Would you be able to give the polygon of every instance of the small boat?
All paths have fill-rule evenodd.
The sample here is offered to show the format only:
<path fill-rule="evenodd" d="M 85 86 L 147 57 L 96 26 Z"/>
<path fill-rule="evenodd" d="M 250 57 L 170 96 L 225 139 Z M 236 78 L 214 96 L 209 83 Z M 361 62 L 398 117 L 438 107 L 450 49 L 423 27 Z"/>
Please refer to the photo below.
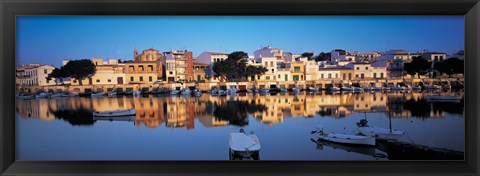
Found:
<path fill-rule="evenodd" d="M 332 92 L 340 91 L 340 88 L 335 86 L 333 86 L 328 89 Z"/>
<path fill-rule="evenodd" d="M 219 90 L 218 91 L 218 95 L 221 96 L 226 96 L 227 94 L 227 92 L 221 89 Z"/>
<path fill-rule="evenodd" d="M 100 92 L 96 93 L 92 92 L 91 97 L 102 97 L 106 94 L 104 92 Z"/>
<path fill-rule="evenodd" d="M 460 96 L 429 96 L 425 98 L 429 101 L 437 101 L 454 102 L 460 102 L 461 98 Z"/>
<path fill-rule="evenodd" d="M 369 126 L 366 117 L 366 112 L 365 115 L 365 119 L 361 119 L 359 123 L 358 121 L 356 124 L 360 133 L 360 134 L 371 137 L 375 137 L 376 139 L 391 140 L 398 140 L 403 137 L 406 133 L 403 131 L 398 130 L 394 129 L 391 128 L 391 114 L 392 113 L 388 112 L 389 116 L 389 120 L 390 128 L 385 128 Z"/>
<path fill-rule="evenodd" d="M 181 91 L 181 95 L 186 96 L 190 96 L 192 92 L 189 88 L 186 88 Z"/>
<path fill-rule="evenodd" d="M 364 92 L 364 89 L 360 87 L 352 86 L 351 86 L 353 91 L 356 92 Z"/>
<path fill-rule="evenodd" d="M 451 90 L 451 85 L 447 85 L 449 84 L 443 86 L 443 90 Z"/>
<path fill-rule="evenodd" d="M 244 157 L 250 157 L 254 154 L 259 152 L 261 148 L 261 146 L 258 138 L 253 132 L 252 130 L 249 135 L 245 134 L 244 130 L 240 128 L 240 132 L 236 133 L 230 133 L 229 139 L 229 143 L 230 149 L 231 154 L 236 154 L 240 155 Z"/>
<path fill-rule="evenodd" d="M 312 92 L 318 92 L 319 90 L 313 87 L 309 87 L 309 91 Z"/>
<path fill-rule="evenodd" d="M 194 96 L 199 97 L 203 94 L 202 93 L 199 89 L 194 89 L 193 93 L 194 91 Z"/>
<path fill-rule="evenodd" d="M 437 85 L 428 85 L 424 86 L 425 89 L 430 90 L 440 90 L 443 88 L 441 86 Z"/>
<path fill-rule="evenodd" d="M 218 95 L 218 91 L 220 90 L 217 89 L 212 89 L 210 92 L 211 95 L 213 96 L 217 96 Z"/>
<path fill-rule="evenodd" d="M 342 86 L 342 91 L 353 91 L 353 88 L 352 87 Z"/>
<path fill-rule="evenodd" d="M 294 87 L 293 89 L 292 87 L 292 92 L 294 93 L 298 93 L 302 90 L 299 88 Z"/>
<path fill-rule="evenodd" d="M 115 117 L 111 116 L 95 116 L 94 115 L 93 120 L 98 121 L 133 121 L 135 120 L 135 116 L 133 115 L 131 116 L 119 116 Z"/>
<path fill-rule="evenodd" d="M 136 113 L 134 109 L 130 109 L 126 110 L 122 110 L 104 111 L 97 111 L 93 112 L 93 116 L 104 117 L 113 117 L 130 116 L 135 115 Z"/>
<path fill-rule="evenodd" d="M 374 89 L 375 88 L 368 86 L 366 86 L 361 88 L 365 91 L 373 91 Z"/>
<path fill-rule="evenodd" d="M 170 93 L 170 95 L 177 95 L 181 92 L 178 90 L 172 90 Z"/>
<path fill-rule="evenodd" d="M 63 97 L 72 97 L 79 96 L 78 92 L 73 92 L 71 93 L 66 93 L 61 96 Z"/>
<path fill-rule="evenodd" d="M 288 92 L 288 90 L 284 88 L 283 88 L 279 91 L 282 92 Z"/>
<path fill-rule="evenodd" d="M 265 94 L 269 92 L 269 89 L 265 89 L 263 88 L 259 90 L 259 92 Z"/>
<path fill-rule="evenodd" d="M 48 94 L 44 92 L 41 93 L 37 95 L 35 95 L 36 100 L 37 99 L 42 98 L 48 98 Z"/>
<path fill-rule="evenodd" d="M 62 93 L 53 93 L 55 94 L 51 94 L 50 97 L 51 98 L 58 98 L 63 97 L 64 94 Z"/>
<path fill-rule="evenodd" d="M 252 93 L 255 92 L 250 89 L 247 89 L 247 93 Z"/>
<path fill-rule="evenodd" d="M 109 97 L 116 97 L 117 96 L 117 92 L 110 92 L 106 95 Z"/>
<path fill-rule="evenodd" d="M 137 90 L 133 92 L 133 96 L 140 97 L 142 93 L 140 90 Z"/>
<path fill-rule="evenodd" d="M 405 90 L 405 87 L 403 87 L 397 84 L 398 85 L 394 85 L 390 86 L 390 90 L 399 91 Z"/>
<path fill-rule="evenodd" d="M 231 86 L 231 88 L 227 90 L 227 94 L 230 95 L 235 95 L 237 93 L 237 89 L 233 86 Z"/>
<path fill-rule="evenodd" d="M 332 142 L 347 144 L 358 145 L 362 145 L 375 146 L 375 139 L 374 137 L 355 135 L 346 134 L 332 133 L 328 133 L 323 131 L 323 127 L 317 127 L 316 131 L 312 131 L 311 133 L 317 133 L 319 138 L 320 139 Z"/>
<path fill-rule="evenodd" d="M 24 100 L 26 100 L 32 99 L 36 96 L 33 94 L 27 94 L 21 93 L 17 95 L 16 94 L 16 98 Z"/>

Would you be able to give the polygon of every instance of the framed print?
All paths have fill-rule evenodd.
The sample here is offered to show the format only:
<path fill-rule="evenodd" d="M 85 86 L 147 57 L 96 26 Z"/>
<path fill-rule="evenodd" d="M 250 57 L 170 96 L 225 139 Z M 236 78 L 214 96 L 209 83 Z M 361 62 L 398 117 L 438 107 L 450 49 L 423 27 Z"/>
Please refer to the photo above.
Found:
<path fill-rule="evenodd" d="M 2 1 L 2 58 L 1 101 L 1 170 L 3 175 L 98 174 L 167 175 L 237 174 L 308 175 L 397 175 L 447 174 L 478 175 L 478 78 L 479 8 L 478 1 L 431 1 L 408 2 L 391 0 L 387 2 L 274 1 L 212 1 L 198 2 L 186 0 L 173 2 L 166 1 L 58 2 Z"/>

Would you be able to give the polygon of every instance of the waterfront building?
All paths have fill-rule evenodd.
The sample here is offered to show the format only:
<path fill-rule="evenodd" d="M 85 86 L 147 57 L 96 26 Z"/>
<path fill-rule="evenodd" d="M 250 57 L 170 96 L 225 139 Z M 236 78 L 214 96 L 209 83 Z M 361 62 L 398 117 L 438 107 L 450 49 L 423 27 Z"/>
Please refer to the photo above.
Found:
<path fill-rule="evenodd" d="M 196 82 L 205 82 L 205 81 L 207 78 L 206 70 L 210 70 L 211 68 L 210 64 L 198 62 L 193 62 L 193 64 L 194 70 L 193 68 L 194 73 L 194 77 Z M 211 77 L 210 78 L 211 80 Z"/>
<path fill-rule="evenodd" d="M 277 75 L 278 87 L 281 88 L 288 88 L 288 83 L 290 83 L 292 82 L 292 78 L 289 66 L 288 68 L 277 68 Z"/>
<path fill-rule="evenodd" d="M 55 81 L 53 80 L 48 80 L 46 79 L 51 72 L 55 69 L 53 66 L 47 65 L 34 64 L 30 64 L 28 65 L 22 65 L 17 67 L 16 70 L 16 83 L 18 88 L 22 88 L 34 86 L 44 86 L 55 85 Z"/>
<path fill-rule="evenodd" d="M 290 71 L 292 76 L 292 80 L 295 81 L 304 81 L 305 79 L 304 75 L 305 71 L 304 61 L 292 61 L 291 64 Z"/>
<path fill-rule="evenodd" d="M 337 65 L 342 66 L 343 66 L 351 62 L 355 62 L 355 56 L 347 52 L 346 51 L 346 50 L 339 49 L 335 49 L 330 52 L 331 54 L 330 62 L 331 62 Z"/>
<path fill-rule="evenodd" d="M 296 57 L 297 58 L 302 56 L 298 54 L 293 54 L 290 52 L 284 52 L 283 55 L 284 61 L 287 62 L 295 61 Z"/>
<path fill-rule="evenodd" d="M 341 79 L 341 71 L 349 68 L 341 67 L 323 67 L 316 70 L 318 70 L 317 77 L 316 79 L 326 84 L 331 84 L 338 83 Z"/>
<path fill-rule="evenodd" d="M 312 60 L 305 62 L 305 79 L 308 80 L 317 80 L 317 74 L 320 66 L 319 65 L 316 61 Z"/>
<path fill-rule="evenodd" d="M 371 78 L 371 64 L 367 62 L 352 62 L 354 63 L 347 64 L 346 67 L 351 68 L 354 70 L 355 79 L 358 79 L 362 80 L 366 78 Z"/>
<path fill-rule="evenodd" d="M 268 70 L 262 75 L 258 75 L 257 77 L 257 81 L 264 82 L 269 85 L 274 84 L 277 79 L 277 58 L 275 57 L 262 57 L 256 59 L 258 63 L 260 63 Z M 266 86 L 266 88 L 271 88 L 268 86 Z"/>
<path fill-rule="evenodd" d="M 124 63 L 125 67 L 125 77 L 126 79 L 125 84 L 138 84 L 153 83 L 159 79 L 157 75 L 158 71 L 158 61 L 132 61 Z"/>
<path fill-rule="evenodd" d="M 179 82 L 177 81 L 188 82 L 194 80 L 193 67 L 193 59 L 192 52 L 187 50 L 183 51 L 177 50 L 172 50 L 168 52 L 164 52 L 164 57 L 163 61 L 166 67 L 166 81 L 169 82 Z"/>
<path fill-rule="evenodd" d="M 372 63 L 371 64 L 371 77 L 375 79 L 383 79 L 387 77 L 386 61 L 377 61 Z"/>
<path fill-rule="evenodd" d="M 163 55 L 157 50 L 156 50 L 152 48 L 144 50 L 140 55 L 138 52 L 138 48 L 134 48 L 134 61 L 138 62 L 147 61 L 156 61 L 162 58 Z"/>
<path fill-rule="evenodd" d="M 254 58 L 257 59 L 264 57 L 273 57 L 279 60 L 284 60 L 283 55 L 283 50 L 276 48 L 272 48 L 271 46 L 267 46 L 265 47 L 264 47 L 259 50 L 254 51 Z"/>
<path fill-rule="evenodd" d="M 216 74 L 212 69 L 213 69 L 213 64 L 217 62 L 225 60 L 228 58 L 228 54 L 219 52 L 202 52 L 197 58 L 195 62 L 204 63 L 209 64 L 209 68 L 205 70 L 205 74 L 209 76 L 210 78 L 210 82 L 218 82 L 220 81 Z"/>

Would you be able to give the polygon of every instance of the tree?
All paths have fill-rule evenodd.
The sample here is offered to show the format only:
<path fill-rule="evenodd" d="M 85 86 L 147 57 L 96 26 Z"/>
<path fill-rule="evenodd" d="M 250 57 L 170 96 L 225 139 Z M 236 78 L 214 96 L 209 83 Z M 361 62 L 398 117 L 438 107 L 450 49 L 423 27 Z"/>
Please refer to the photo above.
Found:
<path fill-rule="evenodd" d="M 266 72 L 266 69 L 263 67 L 256 68 L 252 67 L 248 68 L 247 66 L 247 62 L 244 58 L 248 57 L 248 54 L 242 51 L 236 51 L 230 54 L 229 54 L 227 59 L 222 61 L 217 62 L 213 65 L 212 70 L 223 78 L 227 79 L 227 81 L 237 80 L 241 80 L 244 77 L 248 79 L 249 76 L 252 76 L 260 73 L 261 71 Z"/>
<path fill-rule="evenodd" d="M 248 77 L 260 75 L 262 75 L 269 70 L 262 66 L 256 66 L 250 65 L 248 66 L 247 66 L 244 73 L 243 72 L 243 76 L 248 80 Z"/>
<path fill-rule="evenodd" d="M 331 53 L 327 52 L 328 53 L 321 52 L 319 55 L 314 58 L 316 62 L 317 61 L 325 61 L 330 59 L 331 57 Z"/>
<path fill-rule="evenodd" d="M 452 74 L 463 74 L 464 72 L 464 64 L 463 60 L 461 60 L 457 58 L 450 58 L 443 61 L 442 62 L 443 67 L 442 68 L 444 73 L 448 74 L 450 78 Z"/>
<path fill-rule="evenodd" d="M 83 60 L 74 60 L 70 61 L 64 66 L 60 69 L 63 71 L 69 76 L 78 80 L 79 80 L 80 85 L 83 85 L 82 80 L 96 73 L 96 67 L 91 60 L 85 59 L 81 59 Z"/>
<path fill-rule="evenodd" d="M 408 73 L 412 75 L 416 74 L 414 73 L 418 74 L 418 78 L 420 78 L 420 75 L 423 75 L 427 74 L 429 69 L 431 65 L 428 61 L 420 56 L 416 57 L 413 57 L 411 62 L 409 63 L 405 63 L 404 66 L 404 70 Z"/>
<path fill-rule="evenodd" d="M 68 73 L 66 73 L 65 69 L 62 69 L 63 67 L 62 65 L 61 69 L 55 68 L 50 74 L 49 73 L 46 79 L 50 81 L 51 80 L 53 79 L 51 78 L 59 79 L 62 84 L 63 82 L 63 78 L 68 77 Z"/>
<path fill-rule="evenodd" d="M 313 55 L 315 54 L 312 52 L 305 52 L 301 54 L 301 57 L 306 57 L 309 59 L 307 60 L 311 60 Z"/>

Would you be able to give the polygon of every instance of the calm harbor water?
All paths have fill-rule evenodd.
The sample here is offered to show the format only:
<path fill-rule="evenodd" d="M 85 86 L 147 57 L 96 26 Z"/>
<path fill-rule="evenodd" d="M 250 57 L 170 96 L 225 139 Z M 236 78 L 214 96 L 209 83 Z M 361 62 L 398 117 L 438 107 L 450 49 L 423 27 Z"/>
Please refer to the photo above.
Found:
<path fill-rule="evenodd" d="M 463 97 L 463 92 L 435 92 L 332 94 L 322 92 L 314 94 L 303 92 L 297 95 L 288 93 L 272 95 L 238 94 L 234 97 L 227 97 L 212 96 L 205 93 L 200 97 L 165 96 L 151 95 L 144 97 L 121 96 L 113 98 L 93 98 L 75 97 L 51 99 L 16 100 L 16 156 L 18 160 L 229 160 L 229 149 L 228 140 L 230 132 L 238 132 L 241 127 L 248 131 L 254 131 L 261 143 L 260 160 L 390 160 L 410 158 L 398 158 L 400 151 L 378 147 L 363 147 L 338 144 L 321 141 L 316 141 L 317 137 L 309 132 L 319 125 L 323 125 L 325 131 L 352 134 L 357 133 L 356 122 L 366 118 L 372 126 L 397 129 L 408 133 L 401 140 L 411 144 L 464 152 L 464 101 L 456 102 L 427 102 L 426 97 L 433 95 L 459 95 Z M 137 114 L 128 121 L 111 121 L 93 120 L 92 111 L 124 109 L 135 108 Z"/>

